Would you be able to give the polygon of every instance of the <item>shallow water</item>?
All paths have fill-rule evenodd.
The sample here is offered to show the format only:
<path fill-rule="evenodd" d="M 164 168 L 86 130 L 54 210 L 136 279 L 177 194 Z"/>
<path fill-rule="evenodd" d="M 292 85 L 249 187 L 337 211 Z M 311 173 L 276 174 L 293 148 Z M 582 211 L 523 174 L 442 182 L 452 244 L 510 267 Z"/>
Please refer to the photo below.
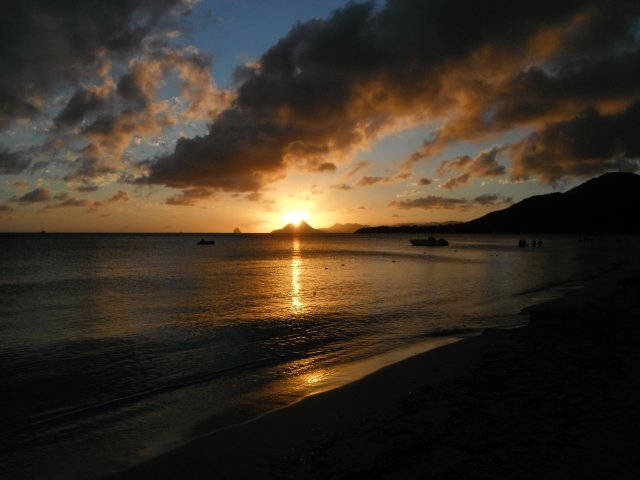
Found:
<path fill-rule="evenodd" d="M 566 285 L 602 271 L 637 246 L 637 238 L 599 238 L 590 244 L 578 243 L 575 237 L 543 237 L 544 248 L 518 248 L 515 236 L 449 236 L 450 246 L 442 248 L 411 247 L 408 235 L 326 235 L 295 237 L 263 235 L 209 235 L 217 244 L 197 246 L 198 235 L 0 235 L 0 372 L 3 390 L 0 413 L 2 471 L 17 479 L 47 472 L 47 478 L 91 478 L 117 471 L 204 432 L 293 401 L 303 396 L 350 380 L 386 363 L 457 336 L 473 334 L 484 328 L 517 326 L 526 320 L 516 314 L 522 307 L 557 295 Z"/>

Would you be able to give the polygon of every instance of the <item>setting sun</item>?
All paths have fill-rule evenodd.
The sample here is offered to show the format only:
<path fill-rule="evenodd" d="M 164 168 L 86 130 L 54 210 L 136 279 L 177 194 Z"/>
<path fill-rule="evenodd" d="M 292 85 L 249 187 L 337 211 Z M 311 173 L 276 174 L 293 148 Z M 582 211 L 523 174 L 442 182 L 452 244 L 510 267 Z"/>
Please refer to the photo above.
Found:
<path fill-rule="evenodd" d="M 291 223 L 295 225 L 299 225 L 303 221 L 307 219 L 309 215 L 308 212 L 302 211 L 294 211 L 288 213 L 284 215 L 284 219 L 287 224 Z"/>

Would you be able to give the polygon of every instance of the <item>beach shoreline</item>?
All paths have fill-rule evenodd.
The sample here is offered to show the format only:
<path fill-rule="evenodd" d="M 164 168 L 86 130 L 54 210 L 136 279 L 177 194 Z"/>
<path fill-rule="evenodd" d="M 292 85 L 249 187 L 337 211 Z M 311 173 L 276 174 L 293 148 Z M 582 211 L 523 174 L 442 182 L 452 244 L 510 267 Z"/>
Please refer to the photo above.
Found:
<path fill-rule="evenodd" d="M 115 476 L 114 478 L 324 478 L 414 478 L 418 477 L 451 478 L 635 478 L 640 472 L 640 462 L 632 452 L 640 436 L 640 389 L 635 381 L 640 370 L 640 355 L 635 347 L 640 334 L 635 318 L 640 317 L 640 262 L 635 258 L 594 279 L 584 288 L 527 309 L 531 319 L 529 326 L 511 330 L 494 330 L 408 358 L 343 387 L 306 398 L 292 406 L 269 413 L 253 421 L 205 436 Z"/>

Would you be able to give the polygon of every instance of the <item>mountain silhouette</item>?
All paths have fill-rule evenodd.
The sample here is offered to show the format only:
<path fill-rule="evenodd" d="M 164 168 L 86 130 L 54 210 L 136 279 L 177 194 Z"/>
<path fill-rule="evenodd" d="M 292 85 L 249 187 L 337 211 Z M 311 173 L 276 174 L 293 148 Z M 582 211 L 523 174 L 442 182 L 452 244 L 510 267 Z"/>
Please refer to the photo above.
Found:
<path fill-rule="evenodd" d="M 448 225 L 424 227 L 414 227 L 411 231 L 447 233 L 542 233 L 607 234 L 640 233 L 640 214 L 637 206 L 640 199 L 640 176 L 632 173 L 607 173 L 586 182 L 564 193 L 554 193 L 529 197 L 505 209 L 492 212 L 472 221 Z M 393 227 L 375 227 L 371 229 L 360 229 L 358 233 L 404 232 Z"/>
<path fill-rule="evenodd" d="M 273 230 L 271 233 L 274 234 L 297 234 L 320 233 L 324 233 L 320 230 L 314 228 L 304 221 L 302 221 L 298 224 L 290 223 L 280 229 Z"/>
<path fill-rule="evenodd" d="M 318 229 L 326 233 L 353 233 L 362 228 L 366 227 L 365 225 L 354 223 L 334 223 L 332 226 L 323 228 Z"/>

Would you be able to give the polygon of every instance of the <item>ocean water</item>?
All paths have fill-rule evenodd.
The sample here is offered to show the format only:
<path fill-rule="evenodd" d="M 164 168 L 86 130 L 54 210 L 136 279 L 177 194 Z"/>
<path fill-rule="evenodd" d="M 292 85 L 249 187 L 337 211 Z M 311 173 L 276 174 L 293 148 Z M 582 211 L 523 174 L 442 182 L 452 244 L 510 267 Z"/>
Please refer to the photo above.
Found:
<path fill-rule="evenodd" d="M 517 236 L 449 236 L 449 248 L 412 247 L 408 235 L 316 235 L 296 237 L 264 235 L 58 234 L 36 235 L 3 234 L 0 238 L 0 475 L 5 478 L 99 478 L 142 461 L 193 438 L 351 380 L 394 360 L 490 328 L 510 328 L 527 322 L 518 312 L 524 307 L 556 296 L 623 259 L 629 249 L 637 248 L 638 238 L 597 238 L 591 243 L 578 243 L 576 237 L 542 236 L 543 248 L 517 248 Z M 195 245 L 201 237 L 215 239 L 216 245 Z"/>

